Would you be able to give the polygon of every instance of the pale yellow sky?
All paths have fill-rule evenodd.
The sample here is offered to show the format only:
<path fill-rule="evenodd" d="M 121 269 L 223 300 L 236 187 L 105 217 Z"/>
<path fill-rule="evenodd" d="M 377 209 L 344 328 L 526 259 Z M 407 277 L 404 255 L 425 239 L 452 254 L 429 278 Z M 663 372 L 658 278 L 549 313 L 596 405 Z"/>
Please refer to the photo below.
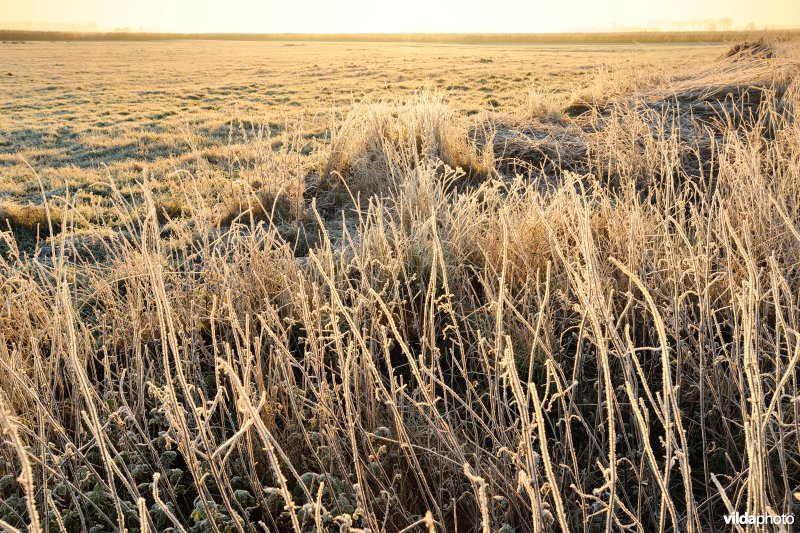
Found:
<path fill-rule="evenodd" d="M 54 29 L 90 23 L 103 30 L 122 28 L 149 31 L 268 33 L 283 32 L 335 33 L 340 32 L 549 32 L 628 29 L 655 27 L 662 29 L 709 29 L 713 23 L 717 29 L 742 28 L 752 23 L 756 27 L 800 27 L 800 0 L 670 0 L 658 2 L 643 0 L 268 0 L 0 0 L 0 27 Z"/>

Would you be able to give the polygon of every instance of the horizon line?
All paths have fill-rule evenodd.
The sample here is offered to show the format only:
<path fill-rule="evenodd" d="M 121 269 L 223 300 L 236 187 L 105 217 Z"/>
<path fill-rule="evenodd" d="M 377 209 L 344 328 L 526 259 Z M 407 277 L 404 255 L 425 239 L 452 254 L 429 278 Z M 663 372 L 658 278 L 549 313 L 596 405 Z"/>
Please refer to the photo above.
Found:
<path fill-rule="evenodd" d="M 604 40 L 629 42 L 639 40 L 654 42 L 659 41 L 659 37 L 670 37 L 666 42 L 690 42 L 696 40 L 722 42 L 732 39 L 740 39 L 752 36 L 776 34 L 780 36 L 800 37 L 800 27 L 785 28 L 720 30 L 625 29 L 617 30 L 594 30 L 543 32 L 367 32 L 190 32 L 164 31 L 137 31 L 128 29 L 108 30 L 43 30 L 0 28 L 0 40 L 61 41 L 94 41 L 113 40 L 117 41 L 176 40 L 223 40 L 278 41 L 282 40 L 297 41 L 386 41 L 397 40 L 407 42 L 449 42 L 506 43 L 560 41 L 576 41 L 582 38 L 595 42 Z M 507 40 L 497 42 L 498 38 Z"/>

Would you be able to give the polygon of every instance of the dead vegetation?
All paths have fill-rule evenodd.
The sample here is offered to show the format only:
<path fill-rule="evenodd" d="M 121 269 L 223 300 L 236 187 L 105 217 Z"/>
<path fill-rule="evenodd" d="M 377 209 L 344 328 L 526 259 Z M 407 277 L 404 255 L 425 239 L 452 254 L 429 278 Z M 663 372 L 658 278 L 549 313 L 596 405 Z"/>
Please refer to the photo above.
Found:
<path fill-rule="evenodd" d="M 120 229 L 97 240 L 104 258 L 71 253 L 75 203 L 66 200 L 55 212 L 62 230 L 48 239 L 49 254 L 21 251 L 14 232 L 4 231 L 0 275 L 0 423 L 5 438 L 0 453 L 0 518 L 8 529 L 171 531 L 564 531 L 723 531 L 725 513 L 800 514 L 800 393 L 797 365 L 800 358 L 800 126 L 793 115 L 800 97 L 793 44 L 746 46 L 718 62 L 671 77 L 627 80 L 600 98 L 581 97 L 588 109 L 569 118 L 569 105 L 527 105 L 519 115 L 498 112 L 470 119 L 453 113 L 437 95 L 426 92 L 408 101 L 356 106 L 310 175 L 271 152 L 260 164 L 271 171 L 256 188 L 240 181 L 222 213 L 206 192 L 217 182 L 207 175 L 174 174 L 181 209 L 166 206 L 155 181 L 141 182 L 142 196 L 127 197 L 110 181 L 108 214 Z"/>

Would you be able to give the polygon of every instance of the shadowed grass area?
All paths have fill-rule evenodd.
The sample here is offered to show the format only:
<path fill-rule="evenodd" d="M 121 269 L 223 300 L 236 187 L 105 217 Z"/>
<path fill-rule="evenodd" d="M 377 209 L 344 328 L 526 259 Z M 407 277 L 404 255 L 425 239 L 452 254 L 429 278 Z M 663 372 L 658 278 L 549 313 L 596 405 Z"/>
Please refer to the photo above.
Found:
<path fill-rule="evenodd" d="M 39 228 L 43 239 L 22 245 L 17 230 L 1 232 L 0 283 L 0 519 L 6 528 L 155 531 L 600 531 L 723 531 L 725 513 L 798 514 L 800 486 L 800 394 L 797 366 L 800 359 L 800 188 L 799 59 L 796 42 L 741 45 L 709 62 L 661 73 L 614 73 L 580 91 L 580 113 L 570 92 L 527 94 L 514 109 L 465 114 L 435 90 L 354 105 L 317 149 L 303 157 L 303 128 L 285 127 L 282 146 L 273 149 L 270 128 L 249 124 L 250 144 L 221 147 L 216 165 L 197 147 L 169 171 L 142 166 L 124 180 L 109 173 L 88 198 L 70 187 L 47 195 L 59 181 L 39 177 L 47 194 L 38 206 L 4 198 L 0 212 L 13 228 Z M 48 208 L 55 230 L 43 232 Z"/>

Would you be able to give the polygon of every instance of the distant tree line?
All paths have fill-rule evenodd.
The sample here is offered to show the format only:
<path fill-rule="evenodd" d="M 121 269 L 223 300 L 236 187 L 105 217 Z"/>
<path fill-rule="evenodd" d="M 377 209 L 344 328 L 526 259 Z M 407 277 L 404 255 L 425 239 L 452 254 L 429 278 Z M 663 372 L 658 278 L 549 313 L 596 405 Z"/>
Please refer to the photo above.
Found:
<path fill-rule="evenodd" d="M 377 33 L 309 34 L 287 33 L 277 34 L 215 33 L 162 33 L 130 32 L 83 32 L 0 30 L 0 41 L 129 41 L 208 40 L 252 41 L 395 42 L 485 44 L 581 43 L 624 43 L 721 42 L 741 41 L 761 37 L 780 40 L 800 37 L 800 30 L 684 31 L 637 31 L 590 33 L 478 33 L 463 34 L 449 33 L 403 33 L 385 34 Z"/>

